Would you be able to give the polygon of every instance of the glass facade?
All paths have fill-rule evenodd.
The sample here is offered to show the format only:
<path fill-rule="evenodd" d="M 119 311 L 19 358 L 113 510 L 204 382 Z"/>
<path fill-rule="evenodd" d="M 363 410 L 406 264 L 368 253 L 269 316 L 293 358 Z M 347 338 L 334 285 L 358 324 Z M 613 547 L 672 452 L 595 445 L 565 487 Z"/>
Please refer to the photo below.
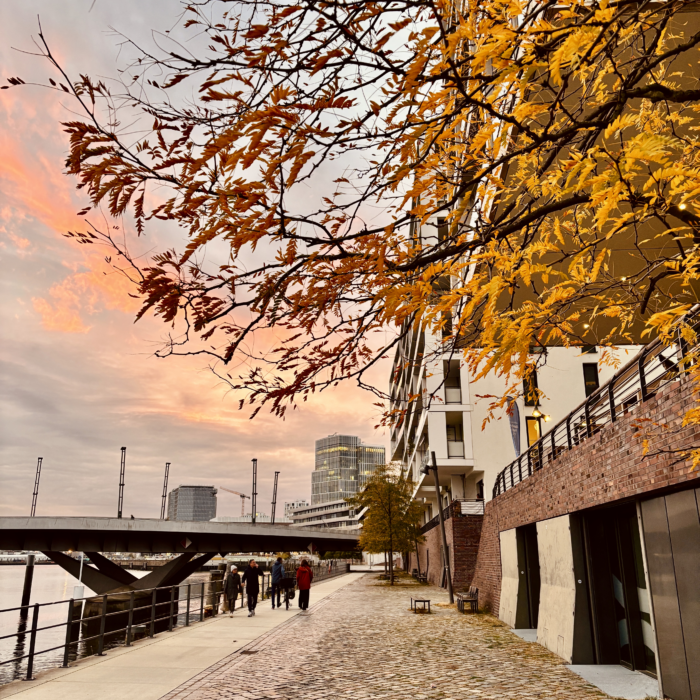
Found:
<path fill-rule="evenodd" d="M 385 463 L 385 448 L 381 446 L 363 445 L 359 437 L 343 435 L 334 435 L 315 441 L 315 469 L 312 475 L 312 505 L 338 501 L 353 495 L 363 488 L 367 480 L 377 466 Z"/>
<path fill-rule="evenodd" d="M 213 486 L 181 486 L 169 492 L 168 501 L 168 520 L 187 521 L 208 521 L 216 517 L 217 500 L 216 495 L 218 490 Z"/>

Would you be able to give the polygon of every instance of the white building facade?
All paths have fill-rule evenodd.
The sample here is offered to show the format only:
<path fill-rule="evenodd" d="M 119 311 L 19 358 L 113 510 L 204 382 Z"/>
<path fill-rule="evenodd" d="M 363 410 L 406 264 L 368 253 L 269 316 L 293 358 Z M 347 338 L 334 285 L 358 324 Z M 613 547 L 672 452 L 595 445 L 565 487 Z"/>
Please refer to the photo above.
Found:
<path fill-rule="evenodd" d="M 417 332 L 406 336 L 397 349 L 393 364 L 391 388 L 392 409 L 405 409 L 409 396 L 420 395 L 409 408 L 403 421 L 391 431 L 391 459 L 403 463 L 411 472 L 415 485 L 414 497 L 424 503 L 424 523 L 436 516 L 438 506 L 433 476 L 423 474 L 421 470 L 435 451 L 443 508 L 455 499 L 490 500 L 497 474 L 557 422 L 584 401 L 586 397 L 614 374 L 615 367 L 599 363 L 602 351 L 594 346 L 581 348 L 550 347 L 532 359 L 539 361 L 535 381 L 543 396 L 539 401 L 526 400 L 525 396 L 514 397 L 514 407 L 510 415 L 504 408 L 482 427 L 488 415 L 489 405 L 507 391 L 505 379 L 491 374 L 475 382 L 458 353 L 439 353 L 440 341 L 429 333 Z M 623 365 L 639 350 L 640 346 L 629 346 L 614 352 Z"/>

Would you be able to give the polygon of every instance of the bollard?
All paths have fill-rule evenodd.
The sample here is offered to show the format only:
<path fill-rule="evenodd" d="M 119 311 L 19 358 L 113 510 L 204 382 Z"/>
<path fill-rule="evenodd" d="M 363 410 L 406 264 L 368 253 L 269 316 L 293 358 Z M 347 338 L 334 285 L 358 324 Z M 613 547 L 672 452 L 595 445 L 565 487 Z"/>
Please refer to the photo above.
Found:
<path fill-rule="evenodd" d="M 203 621 L 204 617 L 204 598 L 205 582 L 202 582 L 201 587 L 200 610 L 200 622 Z"/>
<path fill-rule="evenodd" d="M 28 554 L 26 563 L 24 583 L 22 597 L 21 606 L 25 607 L 29 606 L 33 578 L 35 559 L 35 554 Z"/>
<path fill-rule="evenodd" d="M 132 636 L 133 615 L 135 595 L 135 593 L 133 590 L 130 595 L 130 603 L 128 619 L 126 641 L 125 646 L 131 646 Z"/>
<path fill-rule="evenodd" d="M 187 606 L 186 611 L 185 626 L 189 626 L 190 607 L 191 593 L 191 584 L 187 584 Z"/>
<path fill-rule="evenodd" d="M 36 637 L 38 624 L 39 604 L 35 604 L 33 611 L 32 626 L 30 634 L 30 644 L 28 657 L 27 674 L 25 680 L 33 680 L 32 674 L 36 641 Z"/>
<path fill-rule="evenodd" d="M 65 668 L 68 667 L 70 645 L 73 619 L 73 615 L 74 599 L 70 599 L 68 609 L 68 613 L 66 627 L 66 632 L 64 653 L 64 657 L 62 666 Z"/>
<path fill-rule="evenodd" d="M 152 638 L 154 637 L 155 627 L 156 605 L 156 600 L 157 590 L 153 588 L 151 609 L 150 632 L 150 637 Z"/>
<path fill-rule="evenodd" d="M 172 586 L 171 589 L 170 610 L 169 615 L 169 631 L 173 631 L 173 620 L 174 604 L 174 600 L 175 586 Z"/>
<path fill-rule="evenodd" d="M 100 627 L 100 631 L 98 645 L 98 649 L 97 656 L 103 656 L 104 646 L 104 638 L 106 622 L 107 600 L 108 596 L 104 594 L 103 599 L 101 616 Z"/>

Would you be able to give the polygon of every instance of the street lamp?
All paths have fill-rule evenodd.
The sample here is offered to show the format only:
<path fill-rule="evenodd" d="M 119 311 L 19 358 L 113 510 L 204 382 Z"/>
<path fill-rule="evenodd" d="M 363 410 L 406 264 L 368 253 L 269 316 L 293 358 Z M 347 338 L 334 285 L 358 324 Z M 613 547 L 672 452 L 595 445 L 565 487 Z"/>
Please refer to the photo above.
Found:
<path fill-rule="evenodd" d="M 431 470 L 433 473 L 435 489 L 438 505 L 438 514 L 442 540 L 444 561 L 447 573 L 446 578 L 450 604 L 454 603 L 454 599 L 451 578 L 451 571 L 448 548 L 447 547 L 442 505 L 435 452 L 431 450 L 431 456 L 432 466 L 427 462 L 421 470 L 426 477 Z"/>

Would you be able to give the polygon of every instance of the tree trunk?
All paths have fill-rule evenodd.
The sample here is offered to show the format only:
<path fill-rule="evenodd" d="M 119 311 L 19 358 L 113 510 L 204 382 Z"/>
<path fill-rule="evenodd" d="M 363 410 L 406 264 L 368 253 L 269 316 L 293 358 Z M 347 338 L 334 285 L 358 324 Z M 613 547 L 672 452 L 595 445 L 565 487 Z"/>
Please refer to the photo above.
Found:
<path fill-rule="evenodd" d="M 390 585 L 393 586 L 394 584 L 394 571 L 393 552 L 394 548 L 393 547 L 393 534 L 390 529 L 390 546 L 389 559 L 390 581 Z"/>

